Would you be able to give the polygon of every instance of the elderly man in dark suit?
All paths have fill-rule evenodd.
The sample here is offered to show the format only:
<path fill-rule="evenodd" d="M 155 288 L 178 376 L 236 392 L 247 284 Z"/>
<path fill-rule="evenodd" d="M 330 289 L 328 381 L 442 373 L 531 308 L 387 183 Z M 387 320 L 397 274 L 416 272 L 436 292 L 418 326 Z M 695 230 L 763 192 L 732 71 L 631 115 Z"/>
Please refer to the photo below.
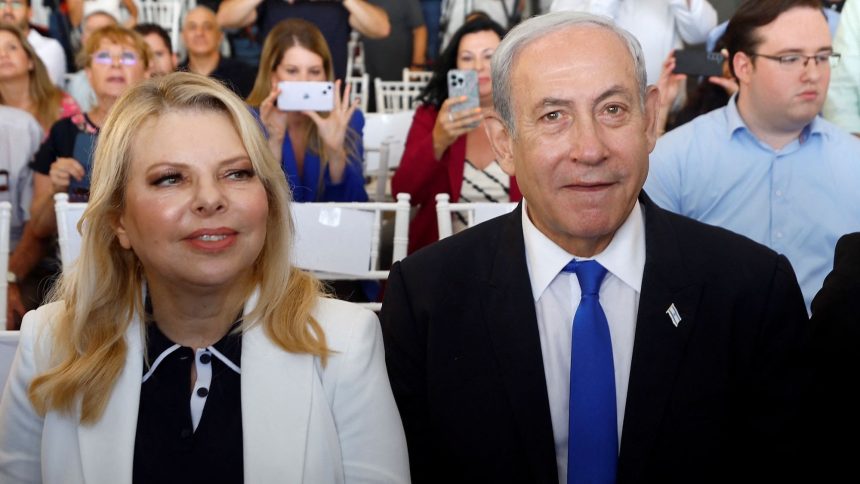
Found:
<path fill-rule="evenodd" d="M 392 268 L 382 313 L 388 371 L 407 435 L 414 482 L 608 483 L 613 482 L 724 482 L 740 479 L 777 479 L 798 464 L 799 404 L 807 372 L 802 358 L 808 323 L 800 290 L 788 259 L 743 237 L 666 212 L 653 204 L 641 190 L 648 171 L 648 155 L 656 140 L 655 118 L 659 93 L 646 85 L 642 52 L 634 37 L 601 17 L 569 12 L 532 18 L 511 31 L 496 51 L 492 63 L 495 109 L 488 121 L 488 137 L 502 167 L 519 181 L 525 200 L 515 211 L 417 252 Z"/>

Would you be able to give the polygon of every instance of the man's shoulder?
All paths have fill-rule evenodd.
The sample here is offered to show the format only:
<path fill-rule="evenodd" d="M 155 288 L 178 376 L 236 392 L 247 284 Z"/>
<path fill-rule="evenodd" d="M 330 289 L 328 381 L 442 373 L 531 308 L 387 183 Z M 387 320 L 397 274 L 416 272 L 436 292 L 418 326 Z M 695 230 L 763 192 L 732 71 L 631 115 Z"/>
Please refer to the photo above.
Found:
<path fill-rule="evenodd" d="M 688 269 L 701 274 L 722 273 L 736 269 L 751 272 L 762 270 L 771 270 L 779 257 L 777 252 L 745 236 L 717 226 L 712 225 L 662 209 L 652 203 L 646 214 L 646 233 L 650 232 L 647 224 L 657 224 L 659 237 L 670 235 L 676 240 L 679 253 L 672 255 L 680 258 L 682 263 Z M 651 238 L 645 243 L 658 243 Z M 666 246 L 657 250 L 668 250 Z"/>
<path fill-rule="evenodd" d="M 722 107 L 698 116 L 690 121 L 667 132 L 659 138 L 654 150 L 655 155 L 667 154 L 674 151 L 699 146 L 706 140 L 718 140 L 717 146 L 727 146 L 729 141 L 727 107 Z"/>

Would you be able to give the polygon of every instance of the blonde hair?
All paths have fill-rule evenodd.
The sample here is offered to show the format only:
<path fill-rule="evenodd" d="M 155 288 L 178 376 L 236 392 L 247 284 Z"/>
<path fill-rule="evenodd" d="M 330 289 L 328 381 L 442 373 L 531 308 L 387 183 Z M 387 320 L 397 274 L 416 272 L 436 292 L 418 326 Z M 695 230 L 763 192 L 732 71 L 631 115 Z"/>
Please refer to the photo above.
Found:
<path fill-rule="evenodd" d="M 96 30 L 90 34 L 78 55 L 77 62 L 80 68 L 86 68 L 91 67 L 92 61 L 92 57 L 104 39 L 118 45 L 124 45 L 133 49 L 138 53 L 143 63 L 144 70 L 148 69 L 151 62 L 152 56 L 151 50 L 149 46 L 141 35 L 135 31 L 118 25 L 108 25 Z"/>
<path fill-rule="evenodd" d="M 259 107 L 270 93 L 272 86 L 272 75 L 280 64 L 285 53 L 291 48 L 297 46 L 309 50 L 322 58 L 326 80 L 332 81 L 334 76 L 332 57 L 327 43 L 320 30 L 312 23 L 302 19 L 290 18 L 280 22 L 268 33 L 263 46 L 257 76 L 252 90 L 247 99 L 249 105 Z M 319 193 L 322 193 L 323 182 L 322 177 L 330 157 L 322 142 L 315 124 L 311 123 L 303 141 L 312 152 L 319 155 L 321 165 L 319 185 Z M 345 148 L 347 155 L 347 161 L 358 158 L 358 134 L 349 127 L 345 139 Z M 324 112 L 321 116 L 328 116 Z"/>
<path fill-rule="evenodd" d="M 46 67 L 20 29 L 10 23 L 0 23 L 0 31 L 7 32 L 16 37 L 33 66 L 29 76 L 29 96 L 35 107 L 33 114 L 42 127 L 47 131 L 58 118 L 63 98 L 63 92 L 53 84 L 48 74 Z M 8 100 L 4 100 L 0 93 L 0 104 L 8 104 Z"/>
<path fill-rule="evenodd" d="M 132 161 L 132 144 L 141 124 L 169 112 L 192 110 L 213 111 L 229 117 L 241 139 L 256 173 L 266 190 L 268 202 L 267 233 L 263 248 L 253 265 L 251 283 L 245 290 L 249 295 L 255 285 L 259 287 L 258 305 L 245 317 L 240 329 L 244 332 L 254 325 L 262 324 L 267 336 L 285 351 L 317 355 L 325 365 L 329 351 L 322 328 L 309 314 L 321 293 L 319 281 L 294 267 L 290 261 L 294 229 L 290 209 L 290 192 L 283 173 L 275 161 L 254 118 L 241 100 L 216 81 L 192 73 L 173 73 L 137 85 L 125 93 L 113 108 L 101 132 L 94 157 L 91 197 L 78 227 L 82 234 L 81 252 L 75 270 L 64 272 L 53 297 L 64 305 L 56 323 L 53 344 L 54 367 L 34 379 L 29 390 L 30 401 L 43 416 L 49 410 L 72 411 L 77 398 L 81 397 L 80 422 L 91 423 L 100 419 L 124 363 L 128 349 L 125 334 L 135 313 L 143 320 L 143 267 L 134 252 L 121 247 L 112 228 L 123 211 L 125 191 Z"/>

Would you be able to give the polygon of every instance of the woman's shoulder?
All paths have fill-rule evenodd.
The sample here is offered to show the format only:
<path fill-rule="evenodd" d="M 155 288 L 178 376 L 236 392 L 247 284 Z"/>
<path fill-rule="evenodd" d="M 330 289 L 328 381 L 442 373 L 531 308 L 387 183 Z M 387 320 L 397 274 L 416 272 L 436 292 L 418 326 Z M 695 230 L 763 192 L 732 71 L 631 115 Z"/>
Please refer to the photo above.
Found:
<path fill-rule="evenodd" d="M 41 306 L 34 310 L 29 311 L 23 318 L 21 328 L 19 345 L 34 350 L 36 355 L 42 355 L 41 361 L 39 366 L 42 366 L 50 360 L 50 348 L 52 344 L 54 332 L 59 319 L 64 308 L 63 302 L 54 302 Z"/>
<path fill-rule="evenodd" d="M 67 91 L 61 91 L 62 96 L 59 108 L 58 119 L 69 118 L 81 114 L 81 110 L 74 98 Z"/>
<path fill-rule="evenodd" d="M 332 350 L 338 352 L 345 352 L 355 346 L 354 342 L 365 343 L 373 341 L 381 333 L 378 319 L 375 313 L 353 303 L 321 296 L 311 314 L 323 329 L 328 347 Z"/>

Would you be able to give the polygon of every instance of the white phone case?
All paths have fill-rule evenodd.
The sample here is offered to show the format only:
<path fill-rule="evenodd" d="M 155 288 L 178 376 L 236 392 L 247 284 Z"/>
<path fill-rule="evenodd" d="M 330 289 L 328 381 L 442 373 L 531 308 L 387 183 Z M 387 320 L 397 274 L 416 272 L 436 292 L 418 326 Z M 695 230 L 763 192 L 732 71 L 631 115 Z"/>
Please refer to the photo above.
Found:
<path fill-rule="evenodd" d="M 334 83 L 330 82 L 303 82 L 283 81 L 278 84 L 281 91 L 277 100 L 277 108 L 283 111 L 331 111 L 334 107 Z"/>

